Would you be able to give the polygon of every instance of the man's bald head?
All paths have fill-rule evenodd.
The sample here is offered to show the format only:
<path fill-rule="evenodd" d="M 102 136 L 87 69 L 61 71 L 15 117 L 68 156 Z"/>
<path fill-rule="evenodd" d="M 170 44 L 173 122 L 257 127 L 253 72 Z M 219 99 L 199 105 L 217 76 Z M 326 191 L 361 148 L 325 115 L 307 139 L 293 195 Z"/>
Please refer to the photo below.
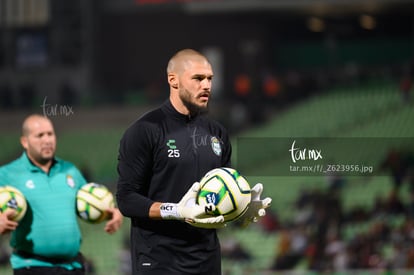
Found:
<path fill-rule="evenodd" d="M 52 125 L 52 123 L 48 117 L 42 115 L 36 114 L 34 114 L 29 116 L 23 121 L 22 128 L 22 136 L 28 136 L 33 128 L 34 127 L 36 127 L 36 125 L 42 123 L 46 123 Z"/>
<path fill-rule="evenodd" d="M 180 74 L 184 71 L 189 67 L 191 62 L 204 62 L 208 64 L 209 64 L 208 60 L 207 59 L 204 55 L 197 51 L 192 49 L 183 49 L 175 54 L 170 60 L 167 67 L 167 74 L 173 73 Z"/>

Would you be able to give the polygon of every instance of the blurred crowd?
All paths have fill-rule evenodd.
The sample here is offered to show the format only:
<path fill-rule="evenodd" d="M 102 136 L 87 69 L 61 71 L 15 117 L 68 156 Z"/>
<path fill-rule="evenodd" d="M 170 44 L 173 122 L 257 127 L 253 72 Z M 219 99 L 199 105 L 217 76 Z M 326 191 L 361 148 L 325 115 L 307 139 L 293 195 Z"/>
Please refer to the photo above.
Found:
<path fill-rule="evenodd" d="M 361 206 L 356 204 L 345 209 L 342 195 L 345 188 L 349 188 L 345 177 L 333 177 L 327 178 L 327 187 L 323 189 L 303 189 L 294 200 L 294 208 L 291 221 L 282 223 L 278 218 L 277 213 L 269 212 L 259 223 L 261 230 L 266 234 L 278 234 L 275 246 L 275 257 L 269 269 L 274 271 L 291 270 L 299 267 L 320 272 L 333 272 L 360 269 L 392 270 L 397 269 L 414 269 L 414 204 L 413 173 L 414 169 L 413 154 L 392 150 L 385 159 L 382 167 L 391 177 L 391 185 L 388 192 L 383 195 L 377 195 L 373 201 L 368 203 L 371 207 Z M 240 243 L 233 240 L 230 246 L 224 246 L 224 257 L 235 260 L 248 261 L 252 259 L 252 254 Z M 396 159 L 400 164 L 397 184 L 395 184 Z M 404 157 L 404 161 L 395 156 Z"/>

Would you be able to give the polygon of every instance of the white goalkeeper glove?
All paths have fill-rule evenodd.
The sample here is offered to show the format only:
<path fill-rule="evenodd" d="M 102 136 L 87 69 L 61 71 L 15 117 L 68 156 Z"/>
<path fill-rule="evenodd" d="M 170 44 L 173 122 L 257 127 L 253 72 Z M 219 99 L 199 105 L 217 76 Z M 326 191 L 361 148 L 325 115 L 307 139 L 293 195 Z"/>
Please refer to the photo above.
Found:
<path fill-rule="evenodd" d="M 217 217 L 214 217 L 218 219 L 213 222 L 201 222 L 193 221 L 195 222 L 189 221 L 187 221 L 189 224 L 195 227 L 209 229 L 220 229 L 226 227 L 227 225 L 224 220 L 224 217 L 221 215 Z"/>
<path fill-rule="evenodd" d="M 210 204 L 202 205 L 196 204 L 196 198 L 200 188 L 199 182 L 195 182 L 192 186 L 182 198 L 179 203 L 162 203 L 160 207 L 160 214 L 163 219 L 171 220 L 182 220 L 194 226 L 205 228 L 216 228 L 223 227 L 224 217 L 222 216 L 213 216 L 209 215 L 215 210 L 214 204 Z"/>
<path fill-rule="evenodd" d="M 241 227 L 246 227 L 252 222 L 256 222 L 258 221 L 260 217 L 262 217 L 266 215 L 266 213 L 265 209 L 269 207 L 271 203 L 272 199 L 269 197 L 264 198 L 266 199 L 261 200 L 260 197 L 263 191 L 263 186 L 261 183 L 257 183 L 251 190 L 251 201 L 247 210 L 243 216 L 241 218 Z"/>

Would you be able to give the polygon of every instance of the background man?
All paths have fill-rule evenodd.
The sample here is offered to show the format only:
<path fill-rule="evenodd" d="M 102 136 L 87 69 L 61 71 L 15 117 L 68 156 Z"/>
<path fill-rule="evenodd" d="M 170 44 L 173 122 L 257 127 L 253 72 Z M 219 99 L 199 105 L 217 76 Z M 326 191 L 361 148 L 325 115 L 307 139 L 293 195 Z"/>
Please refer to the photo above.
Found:
<path fill-rule="evenodd" d="M 87 182 L 78 169 L 71 163 L 55 157 L 56 143 L 56 136 L 52 123 L 47 117 L 35 114 L 25 118 L 22 128 L 22 136 L 20 140 L 24 150 L 20 158 L 0 167 L 0 186 L 10 185 L 20 190 L 26 198 L 28 205 L 28 209 L 23 219 L 18 223 L 10 219 L 13 214 L 14 210 L 8 210 L 0 214 L 0 233 L 3 234 L 12 231 L 11 245 L 14 249 L 10 260 L 15 275 L 34 274 L 85 274 L 82 257 L 80 253 L 81 237 L 75 206 L 77 190 Z M 111 219 L 105 225 L 105 231 L 110 234 L 116 232 L 122 224 L 122 216 L 116 207 L 109 210 Z"/>

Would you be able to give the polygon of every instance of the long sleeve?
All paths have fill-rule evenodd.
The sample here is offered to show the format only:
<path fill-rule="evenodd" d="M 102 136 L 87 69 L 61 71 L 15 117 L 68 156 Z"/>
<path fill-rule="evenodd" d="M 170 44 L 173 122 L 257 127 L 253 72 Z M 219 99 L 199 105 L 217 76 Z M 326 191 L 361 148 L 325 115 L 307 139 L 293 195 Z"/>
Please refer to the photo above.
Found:
<path fill-rule="evenodd" d="M 118 161 L 118 174 L 117 193 L 116 195 L 118 207 L 123 215 L 128 217 L 147 218 L 151 206 L 154 202 L 147 197 L 148 190 L 151 179 L 151 170 L 153 161 L 151 147 L 151 133 L 148 124 L 144 123 L 135 123 L 126 131 L 120 142 Z"/>

